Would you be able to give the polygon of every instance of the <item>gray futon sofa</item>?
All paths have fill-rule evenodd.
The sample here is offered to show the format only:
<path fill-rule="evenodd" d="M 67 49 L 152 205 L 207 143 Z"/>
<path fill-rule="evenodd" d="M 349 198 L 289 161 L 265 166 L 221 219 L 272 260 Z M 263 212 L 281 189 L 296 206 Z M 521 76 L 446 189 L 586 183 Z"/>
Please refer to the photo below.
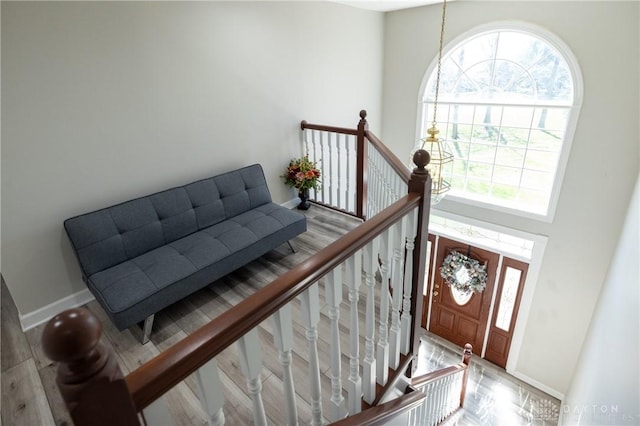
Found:
<path fill-rule="evenodd" d="M 306 231 L 306 219 L 304 215 L 271 202 L 271 198 L 261 165 L 256 164 L 240 169 L 71 218 L 63 223 L 81 268 L 83 280 L 119 330 L 144 321 L 143 343 L 147 341 L 155 313 L 231 272 Z"/>

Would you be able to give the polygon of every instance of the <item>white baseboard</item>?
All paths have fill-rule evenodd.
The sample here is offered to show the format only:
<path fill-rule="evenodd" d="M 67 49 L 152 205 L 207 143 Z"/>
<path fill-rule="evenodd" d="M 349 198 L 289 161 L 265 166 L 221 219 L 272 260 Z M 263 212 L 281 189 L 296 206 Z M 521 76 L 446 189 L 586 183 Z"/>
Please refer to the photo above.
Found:
<path fill-rule="evenodd" d="M 281 206 L 291 209 L 295 208 L 300 203 L 300 199 L 297 197 L 293 199 L 292 199 L 281 204 Z"/>
<path fill-rule="evenodd" d="M 26 331 L 48 321 L 52 317 L 65 310 L 81 306 L 95 299 L 94 297 L 88 289 L 83 290 L 73 294 L 36 310 L 23 315 L 21 314 L 19 319 L 23 331 Z"/>
<path fill-rule="evenodd" d="M 511 375 L 540 390 L 556 398 L 562 402 L 566 396 L 564 394 L 536 380 L 531 378 L 526 375 L 516 371 L 511 372 L 507 371 Z"/>

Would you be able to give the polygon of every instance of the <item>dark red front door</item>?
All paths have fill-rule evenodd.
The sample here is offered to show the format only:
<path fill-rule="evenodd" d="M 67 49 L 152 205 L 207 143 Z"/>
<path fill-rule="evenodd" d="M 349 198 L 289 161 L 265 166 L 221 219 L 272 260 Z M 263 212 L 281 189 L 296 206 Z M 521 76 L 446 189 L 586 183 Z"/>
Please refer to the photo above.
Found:
<path fill-rule="evenodd" d="M 431 294 L 432 304 L 429 330 L 434 333 L 460 346 L 470 343 L 473 347 L 473 352 L 479 355 L 481 353 L 488 320 L 499 255 L 489 251 L 466 245 L 440 236 L 435 260 L 435 275 L 434 286 Z M 468 298 L 461 297 L 445 283 L 439 272 L 439 268 L 446 256 L 454 250 L 470 257 L 486 265 L 487 276 L 486 287 L 482 293 L 474 293 Z"/>

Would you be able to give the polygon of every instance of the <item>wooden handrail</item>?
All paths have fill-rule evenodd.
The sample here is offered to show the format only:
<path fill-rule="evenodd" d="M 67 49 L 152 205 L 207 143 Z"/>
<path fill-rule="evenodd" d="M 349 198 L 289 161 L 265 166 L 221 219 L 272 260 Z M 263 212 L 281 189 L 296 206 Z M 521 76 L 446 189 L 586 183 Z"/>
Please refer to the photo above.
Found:
<path fill-rule="evenodd" d="M 459 407 L 463 407 L 465 398 L 469 372 L 469 367 L 472 354 L 472 345 L 468 343 L 464 346 L 462 359 L 461 363 L 419 376 L 411 379 L 411 386 L 417 387 L 418 386 L 425 386 L 432 382 L 463 371 L 462 384 L 460 395 Z"/>
<path fill-rule="evenodd" d="M 467 367 L 462 363 L 457 363 L 459 364 L 452 365 L 439 370 L 428 373 L 411 379 L 411 385 L 415 387 L 419 386 L 423 386 L 438 380 L 463 371 Z"/>
<path fill-rule="evenodd" d="M 422 197 L 418 194 L 412 193 L 405 196 L 373 218 L 359 226 L 344 237 L 331 244 L 276 279 L 270 284 L 242 301 L 234 307 L 228 310 L 128 375 L 125 379 L 137 410 L 141 411 L 151 403 L 262 322 L 356 252 L 372 239 L 405 215 L 412 209 L 417 207 Z"/>
<path fill-rule="evenodd" d="M 331 423 L 334 426 L 382 425 L 387 423 L 397 416 L 410 410 L 420 405 L 426 397 L 424 393 L 412 388 L 410 392 L 395 399 L 390 401 L 370 408 L 357 414 L 348 417 L 339 421 Z"/>
<path fill-rule="evenodd" d="M 357 135 L 357 129 L 354 129 L 339 127 L 323 125 L 309 123 L 305 120 L 301 120 L 301 129 L 303 130 L 308 129 L 313 130 L 317 130 L 331 132 L 342 134 Z"/>
<path fill-rule="evenodd" d="M 425 167 L 430 160 L 427 151 L 418 151 L 414 156 L 415 167 L 408 182 L 408 194 L 341 238 L 287 272 L 129 374 L 123 377 L 112 353 L 99 345 L 100 323 L 87 311 L 68 311 L 57 320 L 52 319 L 43 332 L 43 346 L 49 357 L 60 362 L 58 383 L 73 419 L 78 424 L 92 424 L 92 413 L 104 413 L 95 424 L 136 423 L 136 412 L 140 412 L 171 389 L 308 289 L 324 276 L 345 262 L 358 251 L 413 210 L 417 209 L 417 233 L 413 252 L 412 295 L 411 307 L 413 327 L 410 331 L 409 353 L 402 360 L 402 371 L 406 371 L 408 362 L 415 359 L 419 345 L 418 332 L 421 315 L 424 266 L 430 198 L 431 179 Z M 365 110 L 361 110 L 357 130 L 301 123 L 301 127 L 356 135 L 358 148 L 357 169 L 358 175 L 357 194 L 360 201 L 360 217 L 364 218 L 364 207 L 367 195 L 367 140 L 371 141 L 398 169 L 400 162 L 368 129 Z M 411 396 L 374 408 L 370 414 L 373 424 L 390 418 L 398 408 L 406 409 L 407 404 L 418 404 L 421 392 L 414 392 Z M 106 398 L 110 400 L 106 403 L 100 402 Z"/>
<path fill-rule="evenodd" d="M 411 176 L 411 172 L 408 166 L 402 163 L 396 155 L 374 134 L 370 131 L 365 131 L 365 136 L 369 141 L 378 151 L 382 156 L 391 166 L 398 175 L 403 179 L 405 183 L 409 182 Z"/>

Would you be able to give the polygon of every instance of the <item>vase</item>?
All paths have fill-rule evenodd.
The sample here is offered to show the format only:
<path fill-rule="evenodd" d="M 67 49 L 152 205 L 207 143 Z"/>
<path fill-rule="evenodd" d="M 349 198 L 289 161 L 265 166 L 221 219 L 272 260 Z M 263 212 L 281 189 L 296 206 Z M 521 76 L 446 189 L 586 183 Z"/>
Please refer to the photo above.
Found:
<path fill-rule="evenodd" d="M 296 207 L 301 210 L 307 210 L 310 208 L 309 195 L 309 189 L 307 188 L 303 188 L 305 189 L 300 189 L 298 195 L 300 199 L 300 204 Z"/>

